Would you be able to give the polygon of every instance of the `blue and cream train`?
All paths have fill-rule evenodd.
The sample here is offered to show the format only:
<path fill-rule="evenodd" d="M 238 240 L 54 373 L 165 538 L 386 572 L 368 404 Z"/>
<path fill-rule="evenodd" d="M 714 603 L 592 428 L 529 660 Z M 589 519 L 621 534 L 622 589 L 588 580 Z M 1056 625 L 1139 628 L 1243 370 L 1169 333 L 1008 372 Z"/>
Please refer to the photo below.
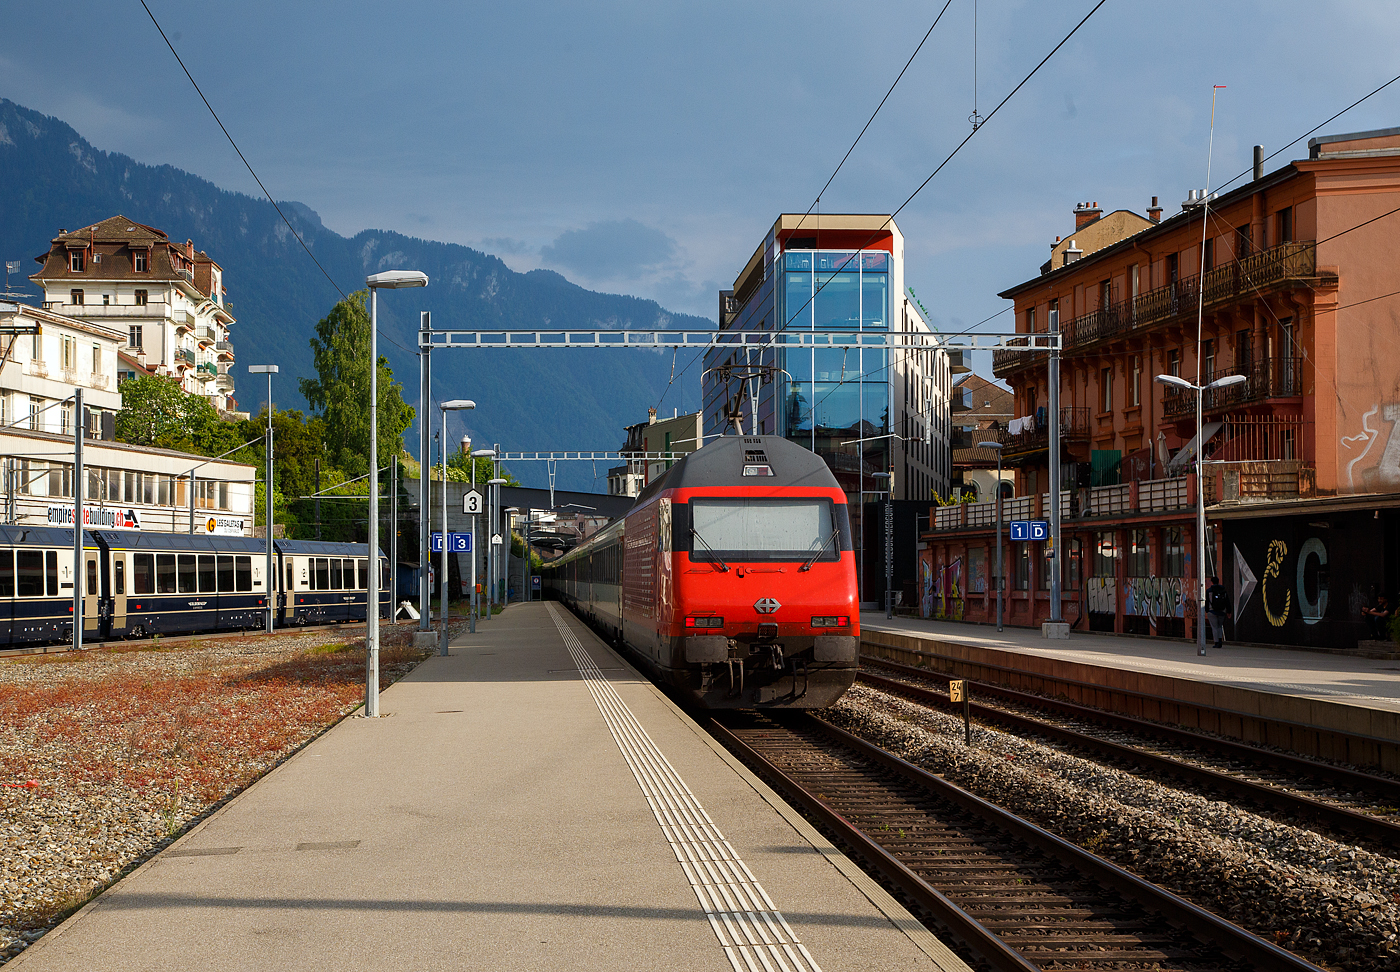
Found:
<path fill-rule="evenodd" d="M 84 637 L 93 640 L 208 631 L 258 629 L 264 625 L 269 588 L 275 599 L 275 622 L 282 626 L 365 620 L 369 566 L 366 545 L 274 539 L 274 578 L 266 579 L 266 549 L 261 539 L 119 531 L 84 530 L 81 571 Z M 71 528 L 0 526 L 0 649 L 70 640 L 74 599 L 74 548 Z M 381 618 L 390 616 L 386 559 L 379 557 Z"/>

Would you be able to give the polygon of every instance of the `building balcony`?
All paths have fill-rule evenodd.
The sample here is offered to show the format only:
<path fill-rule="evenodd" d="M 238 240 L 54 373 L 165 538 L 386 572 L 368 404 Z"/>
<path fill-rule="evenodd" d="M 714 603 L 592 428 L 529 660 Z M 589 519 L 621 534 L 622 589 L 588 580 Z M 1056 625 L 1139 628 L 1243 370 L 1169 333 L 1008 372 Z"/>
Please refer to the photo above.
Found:
<path fill-rule="evenodd" d="M 217 341 L 217 334 L 213 327 L 205 325 L 196 328 L 195 333 L 196 339 L 201 347 L 212 345 Z"/>
<path fill-rule="evenodd" d="M 145 304 L 113 304 L 87 303 L 79 305 L 55 301 L 43 302 L 43 309 L 65 316 L 82 319 L 126 319 L 133 318 L 157 320 L 165 318 L 168 304 L 152 300 Z"/>
<path fill-rule="evenodd" d="M 184 309 L 175 312 L 172 316 L 177 330 L 194 330 L 197 324 L 197 318 L 191 311 Z"/>
<path fill-rule="evenodd" d="M 1186 477 L 1165 479 L 1081 489 L 1076 491 L 1062 490 L 1059 495 L 1062 520 L 1067 523 L 1102 517 L 1117 517 L 1191 510 L 1195 501 Z M 996 500 L 942 507 L 934 511 L 931 532 L 973 529 L 994 529 L 996 522 Z M 1004 524 L 1016 519 L 1044 518 L 1050 514 L 1050 496 L 1049 492 L 1040 494 L 1038 508 L 1035 496 L 1023 496 L 1003 500 L 1002 519 Z"/>
<path fill-rule="evenodd" d="M 1204 283 L 1200 273 L 1064 322 L 1062 332 L 1065 350 L 1080 350 L 1160 326 L 1183 323 L 1195 317 L 1199 311 L 1211 312 L 1237 300 L 1249 299 L 1269 291 L 1307 285 L 1316 278 L 1316 244 L 1311 241 L 1287 242 L 1205 272 Z M 1000 350 L 993 354 L 994 374 L 999 378 L 1028 367 L 1043 359 L 1048 352 L 1019 352 Z"/>
<path fill-rule="evenodd" d="M 195 351 L 185 348 L 180 348 L 175 350 L 173 357 L 176 367 L 188 367 L 192 368 L 196 365 Z"/>
<path fill-rule="evenodd" d="M 217 377 L 218 373 L 216 365 L 212 362 L 202 362 L 196 366 L 196 377 L 202 380 L 209 380 Z"/>
<path fill-rule="evenodd" d="M 1248 381 L 1236 385 L 1205 391 L 1202 402 L 1202 413 L 1211 413 L 1274 399 L 1301 397 L 1301 379 L 1302 359 L 1298 357 L 1263 358 L 1238 368 L 1219 369 L 1203 377 L 1203 383 L 1207 384 L 1220 378 L 1238 374 L 1246 375 Z M 1195 414 L 1195 393 L 1167 386 L 1163 396 L 1163 416 L 1167 418 L 1184 418 Z"/>
<path fill-rule="evenodd" d="M 232 392 L 234 385 L 234 381 L 231 375 L 224 373 L 219 373 L 214 376 L 214 390 L 221 394 L 226 394 Z"/>
<path fill-rule="evenodd" d="M 955 375 L 970 373 L 972 369 L 965 363 L 964 352 L 961 350 L 951 350 L 946 352 L 948 356 L 950 368 L 950 374 Z"/>
<path fill-rule="evenodd" d="M 1038 427 L 1013 434 L 1005 430 L 988 431 L 986 435 L 979 434 L 983 440 L 995 440 L 1003 443 L 1003 456 L 1008 461 L 1030 457 L 1048 451 L 1050 426 L 1045 422 Z M 1090 412 L 1089 407 L 1061 407 L 1060 435 L 1062 447 L 1071 442 L 1089 441 L 1091 435 Z"/>
<path fill-rule="evenodd" d="M 217 356 L 222 360 L 232 361 L 234 357 L 232 342 L 225 340 L 215 342 L 214 346 Z"/>

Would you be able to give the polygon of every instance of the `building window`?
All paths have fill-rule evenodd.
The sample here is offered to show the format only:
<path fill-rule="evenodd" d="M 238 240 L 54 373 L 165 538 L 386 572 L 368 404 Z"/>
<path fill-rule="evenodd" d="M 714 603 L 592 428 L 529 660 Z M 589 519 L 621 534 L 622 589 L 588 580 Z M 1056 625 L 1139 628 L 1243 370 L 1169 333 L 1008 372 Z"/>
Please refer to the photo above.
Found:
<path fill-rule="evenodd" d="M 1203 384 L 1213 379 L 1215 366 L 1215 341 L 1207 340 L 1202 343 L 1202 369 L 1200 381 Z"/>
<path fill-rule="evenodd" d="M 1104 413 L 1111 412 L 1113 408 L 1113 367 L 1106 367 L 1101 370 L 1101 392 L 1100 411 Z"/>
<path fill-rule="evenodd" d="M 1059 317 L 1059 303 L 1058 298 L 1054 298 L 1049 301 L 1048 326 L 1052 329 L 1058 329 L 1060 320 Z"/>
<path fill-rule="evenodd" d="M 129 346 L 135 349 L 139 349 L 143 347 L 143 326 L 138 324 L 129 325 Z"/>
<path fill-rule="evenodd" d="M 1236 227 L 1235 234 L 1235 254 L 1237 259 L 1241 259 L 1249 255 L 1250 251 L 1250 229 L 1248 224 Z"/>
<path fill-rule="evenodd" d="M 42 399 L 31 396 L 29 400 L 29 416 L 28 425 L 29 429 L 35 431 L 39 430 L 40 424 L 40 413 L 43 407 L 42 403 Z"/>
<path fill-rule="evenodd" d="M 67 336 L 61 336 L 61 364 L 64 371 L 70 372 L 74 370 L 76 366 L 76 342 L 74 338 Z"/>
<path fill-rule="evenodd" d="M 1167 370 L 1169 375 L 1180 377 L 1180 349 L 1170 349 L 1167 353 Z"/>
<path fill-rule="evenodd" d="M 1132 360 L 1132 380 L 1129 390 L 1130 406 L 1140 406 L 1141 370 L 1141 356 L 1134 356 Z"/>
<path fill-rule="evenodd" d="M 104 307 L 110 305 L 110 294 L 103 294 L 102 297 Z"/>
<path fill-rule="evenodd" d="M 133 266 L 134 272 L 147 272 L 148 268 L 148 254 L 144 252 L 137 252 L 133 254 Z"/>
<path fill-rule="evenodd" d="M 73 409 L 72 405 L 63 405 L 60 411 L 60 433 L 64 435 L 68 435 L 72 434 L 73 428 Z"/>
<path fill-rule="evenodd" d="M 1162 529 L 1162 577 L 1185 577 L 1185 551 L 1183 529 L 1179 527 L 1170 527 Z"/>
<path fill-rule="evenodd" d="M 1036 308 L 1032 307 L 1027 309 L 1025 313 L 1026 325 L 1026 333 L 1034 333 L 1036 330 Z"/>
<path fill-rule="evenodd" d="M 1102 280 L 1099 286 L 1099 306 L 1101 310 L 1107 310 L 1111 303 L 1111 280 Z"/>
<path fill-rule="evenodd" d="M 1277 242 L 1282 243 L 1293 241 L 1293 218 L 1292 207 L 1287 207 L 1278 211 L 1278 237 Z"/>
<path fill-rule="evenodd" d="M 92 375 L 100 375 L 102 372 L 102 349 L 100 344 L 92 344 Z"/>
<path fill-rule="evenodd" d="M 84 250 L 69 250 L 70 266 L 70 272 L 83 272 L 85 265 L 85 255 Z"/>
<path fill-rule="evenodd" d="M 1093 576 L 1098 577 L 1115 577 L 1117 553 L 1113 531 L 1104 531 L 1096 533 Z"/>
<path fill-rule="evenodd" d="M 148 291 L 144 289 L 139 289 L 134 292 L 135 296 L 135 306 L 146 306 L 148 302 Z"/>
<path fill-rule="evenodd" d="M 1147 529 L 1135 529 L 1128 531 L 1128 543 L 1126 567 L 1128 577 L 1146 577 L 1151 576 Z"/>
<path fill-rule="evenodd" d="M 1214 238 L 1208 238 L 1204 240 L 1203 248 L 1203 270 L 1209 270 L 1214 268 Z"/>
<path fill-rule="evenodd" d="M 1030 543 L 1021 543 L 1016 544 L 1011 556 L 1013 571 L 1013 585 L 1015 590 L 1025 591 L 1030 589 Z"/>
<path fill-rule="evenodd" d="M 22 458 L 19 462 L 19 469 L 18 492 L 23 495 L 30 495 L 32 491 L 32 483 L 31 460 Z"/>
<path fill-rule="evenodd" d="M 74 289 L 70 291 L 70 304 L 79 306 L 84 305 L 84 291 L 80 289 Z"/>

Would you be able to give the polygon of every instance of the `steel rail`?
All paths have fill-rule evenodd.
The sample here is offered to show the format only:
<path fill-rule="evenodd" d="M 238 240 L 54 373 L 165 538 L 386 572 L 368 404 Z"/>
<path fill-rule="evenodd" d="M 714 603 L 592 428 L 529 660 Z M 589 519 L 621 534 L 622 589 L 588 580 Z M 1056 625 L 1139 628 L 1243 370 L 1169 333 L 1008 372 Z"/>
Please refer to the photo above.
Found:
<path fill-rule="evenodd" d="M 1337 830 L 1378 840 L 1392 847 L 1400 845 L 1400 824 L 1208 768 L 1200 767 L 1117 743 L 970 701 L 969 710 L 982 721 L 999 724 L 1052 739 L 1193 783 L 1213 788 L 1230 797 L 1318 821 Z M 886 677 L 860 672 L 857 679 L 886 691 L 909 698 L 923 705 L 954 711 L 962 707 L 962 703 L 950 703 L 943 694 Z"/>
<path fill-rule="evenodd" d="M 1323 972 L 1318 966 L 1259 937 L 1225 919 L 1131 873 L 950 782 L 815 717 L 801 716 L 835 743 L 917 785 L 935 797 L 969 813 L 991 827 L 1066 865 L 1073 871 L 1114 890 L 1183 931 L 1264 972 Z M 844 839 L 849 839 L 862 849 L 874 841 L 792 779 L 758 751 L 721 726 L 720 738 L 728 744 L 732 738 L 738 745 L 737 750 L 805 804 L 819 804 L 818 815 Z M 968 941 L 975 949 L 981 941 Z"/>
<path fill-rule="evenodd" d="M 973 332 L 957 334 L 888 330 L 848 331 L 793 330 L 775 331 L 721 330 L 573 329 L 470 330 L 436 329 L 418 331 L 419 349 L 575 349 L 598 348 L 672 349 L 745 348 L 752 350 L 781 349 L 873 349 L 901 350 L 998 349 L 1009 352 L 1059 351 L 1062 342 L 1058 332 L 1018 333 Z"/>
<path fill-rule="evenodd" d="M 1267 768 L 1307 777 L 1336 786 L 1400 801 L 1400 781 L 1317 761 L 1293 754 L 1265 750 L 1251 745 L 1071 702 L 1046 697 L 990 683 L 977 682 L 978 690 L 1016 703 L 1159 739 L 1232 759 L 1248 761 Z M 862 654 L 861 665 L 872 665 L 912 676 L 945 683 L 953 677 L 944 673 Z M 1199 708 L 1211 708 L 1188 702 L 1114 690 L 1163 703 Z M 1070 682 L 1047 675 L 1036 675 L 1046 681 Z M 1251 716 L 1267 721 L 1267 717 Z"/>
<path fill-rule="evenodd" d="M 843 843 L 861 857 L 883 877 L 950 929 L 991 965 L 1002 972 L 1038 972 L 1038 967 L 1028 961 L 992 931 L 927 882 L 861 830 L 796 781 L 792 779 L 712 716 L 705 728 L 743 760 L 753 766 L 762 768 L 770 778 L 780 783 L 784 795 L 837 835 Z"/>

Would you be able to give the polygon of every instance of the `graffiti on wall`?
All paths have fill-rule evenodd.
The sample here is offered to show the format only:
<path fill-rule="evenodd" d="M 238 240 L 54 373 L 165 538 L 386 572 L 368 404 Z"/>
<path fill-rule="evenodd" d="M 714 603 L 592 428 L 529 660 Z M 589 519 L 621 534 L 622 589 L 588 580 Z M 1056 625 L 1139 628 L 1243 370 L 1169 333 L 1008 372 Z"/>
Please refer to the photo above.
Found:
<path fill-rule="evenodd" d="M 936 578 L 933 583 L 932 616 L 943 619 L 962 620 L 964 613 L 964 605 L 962 575 L 963 561 L 960 556 L 950 564 L 940 567 Z"/>
<path fill-rule="evenodd" d="M 933 616 L 933 572 L 931 562 L 920 558 L 920 617 L 927 619 Z"/>
<path fill-rule="evenodd" d="M 1400 403 L 1375 404 L 1362 416 L 1361 431 L 1354 435 L 1339 437 L 1339 443 L 1346 452 L 1357 452 L 1346 464 L 1346 476 L 1351 491 L 1375 491 L 1384 486 L 1400 485 Z M 1378 414 L 1382 416 L 1379 428 L 1373 428 L 1372 424 Z M 1386 441 L 1379 451 L 1374 448 L 1383 437 Z M 1362 482 L 1356 483 L 1359 465 Z"/>
<path fill-rule="evenodd" d="M 1087 585 L 1087 596 L 1090 612 L 1104 614 L 1116 614 L 1116 585 L 1113 577 L 1089 577 Z"/>
<path fill-rule="evenodd" d="M 1184 618 L 1187 585 L 1185 579 L 1170 577 L 1139 577 L 1127 579 L 1124 585 L 1124 615 L 1146 616 L 1150 618 L 1166 617 Z"/>

